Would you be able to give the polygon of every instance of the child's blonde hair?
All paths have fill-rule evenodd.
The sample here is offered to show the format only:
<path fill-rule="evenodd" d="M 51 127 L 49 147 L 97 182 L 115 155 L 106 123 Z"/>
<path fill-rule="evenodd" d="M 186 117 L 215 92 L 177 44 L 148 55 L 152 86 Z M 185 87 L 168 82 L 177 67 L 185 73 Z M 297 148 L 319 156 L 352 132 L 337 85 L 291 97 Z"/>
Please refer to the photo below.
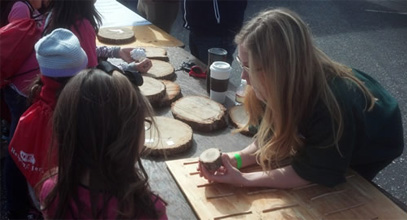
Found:
<path fill-rule="evenodd" d="M 369 103 L 369 109 L 374 106 L 373 97 L 361 81 L 353 75 L 351 69 L 332 60 L 314 45 L 311 38 L 311 34 L 306 24 L 301 20 L 297 14 L 286 9 L 274 9 L 261 12 L 244 26 L 235 39 L 236 43 L 246 48 L 248 53 L 250 68 L 249 76 L 251 82 L 261 86 L 257 89 L 264 97 L 263 103 L 255 97 L 253 90 L 249 90 L 245 103 L 250 116 L 249 124 L 259 126 L 256 138 L 259 149 L 257 153 L 258 161 L 264 169 L 268 169 L 277 163 L 293 155 L 303 144 L 303 139 L 299 131 L 299 124 L 310 115 L 319 100 L 326 107 L 332 119 L 334 138 L 334 143 L 338 148 L 338 143 L 343 131 L 343 120 L 340 107 L 328 84 L 329 79 L 336 77 L 348 78 L 358 86 L 365 94 Z"/>

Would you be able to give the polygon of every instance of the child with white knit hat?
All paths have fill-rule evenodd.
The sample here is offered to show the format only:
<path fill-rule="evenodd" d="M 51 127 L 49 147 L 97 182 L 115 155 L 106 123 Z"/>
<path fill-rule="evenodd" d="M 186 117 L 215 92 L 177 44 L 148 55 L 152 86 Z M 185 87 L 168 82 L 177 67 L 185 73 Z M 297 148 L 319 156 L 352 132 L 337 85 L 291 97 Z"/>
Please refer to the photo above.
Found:
<path fill-rule="evenodd" d="M 87 56 L 85 52 L 81 47 L 78 38 L 70 31 L 66 29 L 60 28 L 56 29 L 48 35 L 42 38 L 35 44 L 35 48 L 37 60 L 39 64 L 42 75 L 50 77 L 70 77 L 74 75 L 87 66 L 88 61 Z"/>
<path fill-rule="evenodd" d="M 77 37 L 69 30 L 60 28 L 53 31 L 39 40 L 35 45 L 36 57 L 38 61 L 41 72 L 41 77 L 37 84 L 31 88 L 31 92 L 34 97 L 34 102 L 24 113 L 21 117 L 18 124 L 13 138 L 11 141 L 9 148 L 10 153 L 17 166 L 24 175 L 31 187 L 40 187 L 34 190 L 41 189 L 41 184 L 36 185 L 42 180 L 46 171 L 54 166 L 56 161 L 52 158 L 49 162 L 48 151 L 48 147 L 50 146 L 52 126 L 50 123 L 57 100 L 59 92 L 68 80 L 86 67 L 88 62 L 87 56 L 85 52 L 82 48 Z"/>

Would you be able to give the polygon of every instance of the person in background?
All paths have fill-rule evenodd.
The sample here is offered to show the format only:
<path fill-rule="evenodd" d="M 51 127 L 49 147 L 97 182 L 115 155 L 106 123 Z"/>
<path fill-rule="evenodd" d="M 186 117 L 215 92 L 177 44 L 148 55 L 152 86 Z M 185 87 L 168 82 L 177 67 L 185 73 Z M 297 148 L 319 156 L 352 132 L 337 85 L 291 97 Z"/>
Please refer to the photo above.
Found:
<path fill-rule="evenodd" d="M 64 218 L 83 219 L 167 219 L 165 207 L 165 203 L 156 195 L 152 193 L 149 187 L 147 174 L 142 165 L 140 156 L 144 147 L 145 131 L 145 126 L 151 126 L 151 122 L 145 118 L 152 118 L 152 109 L 148 102 L 137 87 L 135 88 L 125 76 L 117 72 L 110 74 L 98 69 L 86 69 L 71 79 L 62 91 L 55 109 L 53 119 L 53 151 L 58 153 L 58 166 L 44 183 L 41 191 L 40 198 L 45 219 L 60 219 Z"/>
<path fill-rule="evenodd" d="M 95 1 L 93 0 L 50 0 L 49 9 L 50 13 L 47 19 L 44 31 L 44 35 L 48 34 L 58 28 L 65 28 L 71 30 L 78 38 L 88 57 L 88 61 L 87 68 L 96 67 L 98 63 L 98 59 L 116 58 L 120 58 L 129 63 L 134 61 L 129 52 L 135 48 L 108 47 L 106 46 L 96 47 L 96 35 L 100 25 L 101 25 L 101 18 L 94 5 Z M 145 59 L 136 63 L 135 68 L 138 71 L 144 73 L 150 69 L 152 65 L 151 60 Z"/>
<path fill-rule="evenodd" d="M 36 77 L 40 74 L 37 61 L 36 61 L 34 48 L 32 48 L 32 52 L 16 73 L 14 77 L 10 79 L 10 84 L 6 85 L 2 90 L 2 102 L 6 103 L 7 109 L 10 113 L 11 118 L 9 132 L 7 140 L 8 144 L 13 137 L 19 118 L 28 107 L 27 100 L 29 92 L 29 87 Z M 26 218 L 30 211 L 31 206 L 25 178 L 19 170 L 10 156 L 7 151 L 4 161 L 4 166 L 2 170 L 4 177 L 4 183 L 7 205 L 8 218 L 13 219 L 22 219 Z M 28 19 L 32 18 L 37 20 L 38 27 L 43 29 L 43 21 L 45 17 L 43 14 L 46 11 L 48 0 L 1 0 L 1 14 L 0 27 L 6 26 L 8 23 L 16 21 L 20 19 Z M 2 118 L 4 117 L 2 108 Z"/>
<path fill-rule="evenodd" d="M 155 25 L 168 33 L 170 33 L 173 24 L 177 17 L 180 5 L 180 0 L 138 0 L 137 6 L 137 10 L 142 17 L 143 17 Z"/>
<path fill-rule="evenodd" d="M 315 183 L 330 187 L 335 186 L 346 181 L 345 174 L 350 167 L 366 179 L 371 181 L 377 173 L 388 165 L 396 158 L 401 155 L 404 147 L 401 113 L 397 102 L 375 79 L 359 70 L 350 68 L 331 59 L 314 45 L 309 28 L 297 14 L 287 9 L 273 9 L 261 12 L 244 26 L 235 39 L 238 46 L 238 60 L 242 68 L 242 78 L 246 79 L 251 88 L 244 102 L 249 115 L 249 124 L 257 126 L 258 130 L 253 143 L 234 155 L 222 154 L 223 166 L 217 172 L 211 173 L 200 165 L 199 169 L 202 176 L 210 181 L 233 184 L 238 186 L 251 187 L 293 188 Z M 264 171 L 243 173 L 238 169 L 258 163 Z"/>
<path fill-rule="evenodd" d="M 182 9 L 184 23 L 184 27 L 190 31 L 189 36 L 189 45 L 191 54 L 206 64 L 208 61 L 208 49 L 213 48 L 223 48 L 228 52 L 227 61 L 230 65 L 233 61 L 233 55 L 237 46 L 234 42 L 234 37 L 242 26 L 244 19 L 244 15 L 247 4 L 247 0 L 238 0 L 234 1 L 226 0 L 183 0 Z"/>

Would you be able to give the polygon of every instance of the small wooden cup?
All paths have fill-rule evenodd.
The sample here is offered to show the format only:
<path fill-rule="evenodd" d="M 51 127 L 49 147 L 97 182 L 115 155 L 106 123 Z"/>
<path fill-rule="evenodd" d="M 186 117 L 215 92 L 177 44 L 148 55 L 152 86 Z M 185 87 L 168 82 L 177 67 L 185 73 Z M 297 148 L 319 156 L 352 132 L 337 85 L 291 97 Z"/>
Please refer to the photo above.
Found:
<path fill-rule="evenodd" d="M 219 149 L 215 148 L 211 148 L 206 150 L 200 155 L 199 159 L 201 163 L 208 171 L 213 172 L 217 170 L 223 165 L 221 156 L 222 154 L 222 153 Z"/>

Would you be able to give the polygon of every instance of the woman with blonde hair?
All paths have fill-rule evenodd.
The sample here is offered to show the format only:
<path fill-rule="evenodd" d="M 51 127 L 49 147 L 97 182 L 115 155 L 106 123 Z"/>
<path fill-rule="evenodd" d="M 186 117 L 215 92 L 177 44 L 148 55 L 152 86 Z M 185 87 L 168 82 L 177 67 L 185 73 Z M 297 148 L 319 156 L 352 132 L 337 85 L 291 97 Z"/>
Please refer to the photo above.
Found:
<path fill-rule="evenodd" d="M 200 174 L 210 181 L 228 183 L 240 186 L 257 186 L 279 188 L 291 188 L 313 183 L 329 186 L 333 186 L 346 181 L 345 174 L 350 167 L 366 179 L 372 180 L 377 173 L 389 164 L 402 153 L 404 147 L 402 121 L 397 101 L 374 79 L 361 71 L 347 67 L 332 60 L 313 44 L 310 30 L 297 14 L 287 9 L 274 9 L 261 12 L 245 25 L 235 39 L 238 46 L 238 61 L 242 68 L 242 78 L 246 79 L 251 88 L 245 100 L 245 106 L 249 114 L 249 124 L 258 128 L 254 142 L 236 154 L 223 155 L 223 166 L 214 173 L 210 173 L 203 166 L 199 166 Z M 238 169 L 258 163 L 264 171 L 243 173 Z"/>

